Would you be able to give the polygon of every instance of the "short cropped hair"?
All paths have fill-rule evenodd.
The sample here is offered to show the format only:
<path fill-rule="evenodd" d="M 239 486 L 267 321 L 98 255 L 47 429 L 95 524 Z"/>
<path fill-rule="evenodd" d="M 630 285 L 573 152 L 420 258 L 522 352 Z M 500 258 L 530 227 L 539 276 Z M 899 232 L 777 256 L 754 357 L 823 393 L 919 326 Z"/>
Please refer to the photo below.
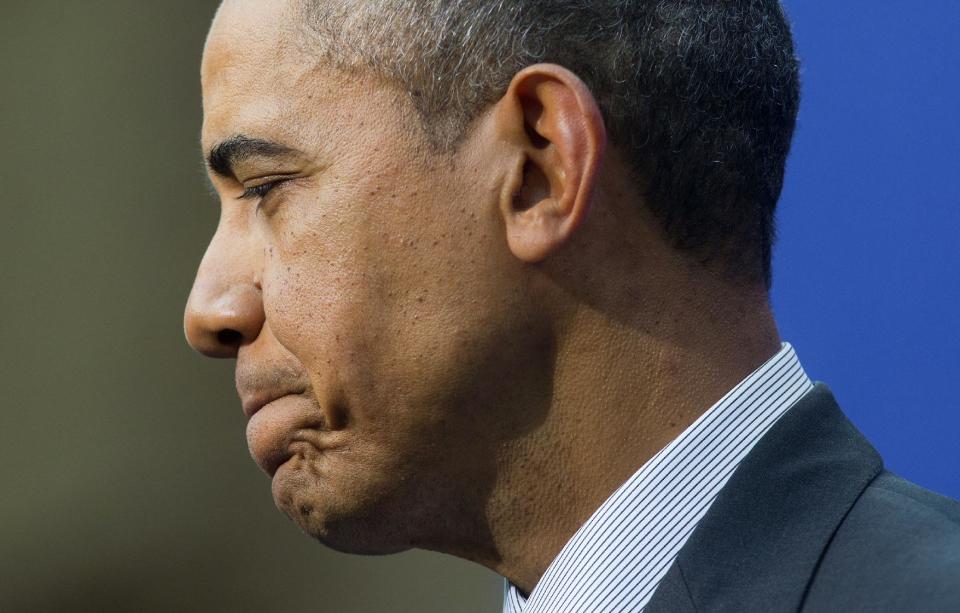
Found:
<path fill-rule="evenodd" d="M 668 241 L 706 265 L 716 265 L 730 280 L 771 285 L 771 252 L 775 237 L 774 217 L 799 105 L 799 71 L 788 21 L 778 0 L 303 0 L 309 46 L 340 67 L 365 67 L 398 86 L 411 99 L 430 143 L 440 149 L 454 150 L 478 115 L 503 95 L 516 72 L 540 61 L 560 64 L 577 74 L 590 87 L 601 109 L 611 143 L 623 152 L 633 179 Z"/>

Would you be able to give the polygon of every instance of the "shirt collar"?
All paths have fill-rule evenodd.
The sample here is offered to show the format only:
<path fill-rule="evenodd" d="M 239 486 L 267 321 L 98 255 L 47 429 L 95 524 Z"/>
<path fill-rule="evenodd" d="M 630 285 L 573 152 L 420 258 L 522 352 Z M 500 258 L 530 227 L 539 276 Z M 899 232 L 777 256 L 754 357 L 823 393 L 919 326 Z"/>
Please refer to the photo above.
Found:
<path fill-rule="evenodd" d="M 598 508 L 561 550 L 527 599 L 514 585 L 506 583 L 503 613 L 554 613 L 562 611 L 642 611 L 687 539 L 744 457 L 775 422 L 813 386 L 789 343 L 783 343 L 779 352 L 743 380 L 672 441 L 651 458 Z"/>

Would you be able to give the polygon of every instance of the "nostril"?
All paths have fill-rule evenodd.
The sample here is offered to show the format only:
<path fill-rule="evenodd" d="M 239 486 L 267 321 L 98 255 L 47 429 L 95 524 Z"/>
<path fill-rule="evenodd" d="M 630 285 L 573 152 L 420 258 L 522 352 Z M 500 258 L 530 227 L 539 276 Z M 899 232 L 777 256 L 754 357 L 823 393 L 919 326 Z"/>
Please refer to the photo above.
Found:
<path fill-rule="evenodd" d="M 237 347 L 241 344 L 243 338 L 241 333 L 232 329 L 224 329 L 217 332 L 217 339 L 220 344 L 224 346 Z"/>

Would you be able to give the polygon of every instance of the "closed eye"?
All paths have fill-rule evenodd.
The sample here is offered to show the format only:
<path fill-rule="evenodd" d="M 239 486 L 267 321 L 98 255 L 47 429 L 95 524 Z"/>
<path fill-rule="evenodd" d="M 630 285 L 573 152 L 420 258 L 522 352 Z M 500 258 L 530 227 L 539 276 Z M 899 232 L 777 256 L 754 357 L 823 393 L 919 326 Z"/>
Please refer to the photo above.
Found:
<path fill-rule="evenodd" d="M 280 182 L 269 182 L 263 184 L 245 189 L 239 198 L 242 199 L 262 199 Z"/>

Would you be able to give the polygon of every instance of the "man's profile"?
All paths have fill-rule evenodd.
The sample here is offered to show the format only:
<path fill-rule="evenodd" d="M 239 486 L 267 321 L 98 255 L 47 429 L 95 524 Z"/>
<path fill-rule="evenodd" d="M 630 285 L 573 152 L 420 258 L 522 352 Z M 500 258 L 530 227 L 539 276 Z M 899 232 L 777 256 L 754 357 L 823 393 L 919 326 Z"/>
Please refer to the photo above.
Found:
<path fill-rule="evenodd" d="M 957 610 L 960 601 L 960 506 L 886 472 L 878 455 L 843 415 L 826 386 L 810 381 L 791 345 L 781 341 L 769 304 L 774 216 L 799 104 L 799 77 L 788 22 L 776 0 L 694 1 L 277 0 L 226 0 L 215 18 L 203 57 L 204 154 L 222 206 L 220 224 L 204 258 L 186 310 L 185 326 L 190 345 L 210 356 L 234 358 L 251 454 L 271 479 L 275 503 L 310 535 L 338 551 L 376 555 L 420 548 L 445 552 L 484 565 L 507 578 L 505 611 L 716 611 Z"/>

